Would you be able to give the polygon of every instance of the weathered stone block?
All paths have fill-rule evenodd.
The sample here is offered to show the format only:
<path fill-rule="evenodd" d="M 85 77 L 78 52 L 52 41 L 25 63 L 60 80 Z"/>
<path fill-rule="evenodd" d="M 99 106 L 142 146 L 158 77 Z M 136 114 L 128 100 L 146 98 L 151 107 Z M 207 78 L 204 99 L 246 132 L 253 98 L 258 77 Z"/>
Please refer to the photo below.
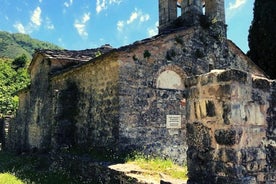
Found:
<path fill-rule="evenodd" d="M 242 130 L 226 129 L 227 130 L 223 129 L 217 129 L 219 130 L 215 130 L 215 138 L 217 143 L 221 145 L 226 145 L 230 146 L 236 144 L 238 144 L 239 143 L 243 132 Z"/>
<path fill-rule="evenodd" d="M 218 82 L 224 82 L 235 81 L 241 83 L 246 83 L 247 79 L 247 73 L 243 72 L 244 71 L 234 70 L 227 70 L 223 72 L 218 75 L 217 78 Z"/>
<path fill-rule="evenodd" d="M 223 85 L 219 85 L 219 87 L 216 94 L 215 94 L 217 97 L 224 98 L 222 97 L 226 98 L 230 98 L 232 92 L 231 87 L 231 85 L 230 84 L 227 84 Z"/>
<path fill-rule="evenodd" d="M 252 93 L 252 97 L 251 95 L 252 100 L 260 105 L 264 105 L 265 104 L 265 100 L 263 99 L 264 97 L 264 95 L 258 91 L 257 90 L 253 90 Z"/>
<path fill-rule="evenodd" d="M 266 158 L 266 154 L 265 150 L 259 148 L 253 147 L 249 148 L 245 148 L 241 150 L 242 163 L 244 163 L 260 160 L 265 160 Z"/>
<path fill-rule="evenodd" d="M 237 164 L 239 161 L 239 154 L 236 149 L 230 148 L 223 148 L 219 149 L 219 150 L 215 152 L 214 157 L 216 161 L 220 162 L 229 163 L 227 162 L 232 162 Z"/>
<path fill-rule="evenodd" d="M 199 92 L 198 88 L 191 88 L 188 92 L 188 97 L 192 99 L 198 98 L 199 94 Z"/>
<path fill-rule="evenodd" d="M 249 176 L 248 177 L 244 177 L 241 181 L 242 184 L 257 184 L 258 183 L 255 177 Z"/>
<path fill-rule="evenodd" d="M 216 77 L 213 73 L 213 75 L 211 74 L 207 74 L 209 75 L 203 75 L 201 78 L 201 82 L 199 83 L 203 86 L 205 86 L 205 85 L 213 83 L 215 81 Z"/>
<path fill-rule="evenodd" d="M 216 179 L 216 182 L 214 183 L 223 184 L 227 184 L 225 183 L 230 184 L 240 184 L 241 182 L 240 180 L 235 177 L 222 176 L 218 176 Z"/>
<path fill-rule="evenodd" d="M 252 87 L 255 88 L 268 92 L 270 89 L 270 84 L 268 80 L 266 79 L 259 78 L 255 78 L 255 80 L 253 77 L 252 82 Z"/>
<path fill-rule="evenodd" d="M 266 160 L 260 160 L 256 161 L 253 161 L 246 164 L 245 166 L 247 170 L 247 172 L 257 173 L 258 172 L 264 171 L 264 170 L 266 167 Z"/>
<path fill-rule="evenodd" d="M 203 151 L 210 150 L 211 148 L 211 139 L 210 132 L 209 128 L 203 125 L 203 124 L 199 122 L 195 122 L 193 123 L 188 123 L 186 129 L 187 127 L 187 143 L 190 147 L 194 148 L 199 151 Z"/>
<path fill-rule="evenodd" d="M 185 80 L 185 87 L 187 88 L 197 85 L 199 81 L 199 77 L 197 76 L 192 76 L 194 77 L 190 77 Z"/>
<path fill-rule="evenodd" d="M 267 148 L 267 154 L 268 164 L 272 167 L 270 168 L 274 171 L 276 171 L 276 147 L 275 147 L 272 145 L 268 145 Z"/>

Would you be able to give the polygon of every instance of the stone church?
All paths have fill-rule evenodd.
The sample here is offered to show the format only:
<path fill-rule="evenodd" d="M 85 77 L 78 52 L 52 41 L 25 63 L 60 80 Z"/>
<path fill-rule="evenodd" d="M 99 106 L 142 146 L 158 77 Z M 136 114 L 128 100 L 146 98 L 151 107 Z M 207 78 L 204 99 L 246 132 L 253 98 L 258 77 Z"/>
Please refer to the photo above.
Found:
<path fill-rule="evenodd" d="M 127 153 L 136 151 L 171 159 L 178 163 L 188 163 L 190 183 L 276 183 L 276 125 L 275 121 L 276 101 L 276 82 L 266 78 L 265 74 L 232 42 L 226 36 L 224 0 L 159 0 L 159 35 L 116 49 L 107 44 L 99 48 L 79 51 L 59 50 L 40 50 L 35 53 L 29 68 L 31 83 L 29 87 L 18 92 L 20 102 L 16 117 L 10 127 L 9 147 L 14 150 L 21 151 L 39 150 L 41 151 L 58 150 L 65 147 L 77 147 L 87 150 L 93 149 L 118 153 Z"/>

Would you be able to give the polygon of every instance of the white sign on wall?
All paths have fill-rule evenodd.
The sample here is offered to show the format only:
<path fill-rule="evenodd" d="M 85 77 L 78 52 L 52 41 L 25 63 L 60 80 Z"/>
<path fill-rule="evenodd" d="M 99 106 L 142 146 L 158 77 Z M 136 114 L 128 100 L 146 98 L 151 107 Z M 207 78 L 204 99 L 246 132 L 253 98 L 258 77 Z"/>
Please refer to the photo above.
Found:
<path fill-rule="evenodd" d="M 166 127 L 169 128 L 181 128 L 181 115 L 166 115 Z"/>

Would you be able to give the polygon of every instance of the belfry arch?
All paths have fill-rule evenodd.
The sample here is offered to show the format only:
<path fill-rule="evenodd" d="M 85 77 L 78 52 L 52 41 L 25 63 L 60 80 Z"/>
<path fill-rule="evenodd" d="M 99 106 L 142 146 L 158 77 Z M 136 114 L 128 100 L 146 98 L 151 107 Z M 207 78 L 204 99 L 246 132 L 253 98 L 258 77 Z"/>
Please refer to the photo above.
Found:
<path fill-rule="evenodd" d="M 188 21 L 192 21 L 192 24 L 195 23 L 196 19 L 195 17 L 205 14 L 208 18 L 214 22 L 221 22 L 225 25 L 225 17 L 224 0 L 159 0 L 159 33 L 161 33 L 172 27 L 175 20 L 178 19 L 178 13 L 179 15 L 178 8 L 182 9 L 181 10 L 181 15 L 179 16 L 183 19 L 191 19 Z M 203 8 L 205 8 L 205 10 L 203 13 Z M 186 26 L 188 25 L 184 25 L 182 26 Z"/>

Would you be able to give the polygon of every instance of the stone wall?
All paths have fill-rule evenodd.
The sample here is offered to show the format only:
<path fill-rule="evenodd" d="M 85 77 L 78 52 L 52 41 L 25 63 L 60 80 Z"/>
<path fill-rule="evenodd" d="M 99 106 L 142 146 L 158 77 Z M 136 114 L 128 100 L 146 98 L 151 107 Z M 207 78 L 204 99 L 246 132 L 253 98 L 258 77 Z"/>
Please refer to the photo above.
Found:
<path fill-rule="evenodd" d="M 83 66 L 55 76 L 51 79 L 51 89 L 53 93 L 52 137 L 52 143 L 54 147 L 69 146 L 79 146 L 85 149 L 92 149 L 95 147 L 99 149 L 116 149 L 118 140 L 119 116 L 118 78 L 118 67 L 119 67 L 116 54 L 111 54 L 105 58 L 101 58 L 96 61 L 92 61 Z"/>
<path fill-rule="evenodd" d="M 185 87 L 179 88 L 164 87 L 163 89 L 158 86 L 159 78 L 163 72 L 173 72 L 177 75 L 184 81 L 186 77 L 203 74 L 208 72 L 214 68 L 230 68 L 241 69 L 247 71 L 252 70 L 255 74 L 262 75 L 262 72 L 255 67 L 250 60 L 246 58 L 243 54 L 234 44 L 223 39 L 219 39 L 216 35 L 210 35 L 208 31 L 198 28 L 198 30 L 192 29 L 184 30 L 150 39 L 121 49 L 119 50 L 120 72 L 119 88 L 120 102 L 120 146 L 127 149 L 140 149 L 147 153 L 157 153 L 162 156 L 166 157 L 170 157 L 180 162 L 186 162 L 186 156 L 185 154 L 187 147 L 185 140 L 186 134 L 186 107 L 181 105 L 181 100 L 185 97 L 186 91 Z M 182 115 L 181 129 L 168 129 L 166 126 L 166 115 Z M 173 76 L 167 76 L 167 83 L 173 83 Z"/>
<path fill-rule="evenodd" d="M 183 97 L 185 89 L 181 83 L 186 77 L 194 72 L 203 74 L 206 70 L 206 63 L 202 62 L 202 65 L 197 66 L 192 63 L 197 61 L 192 54 L 187 51 L 193 43 L 184 40 L 190 40 L 193 35 L 193 29 L 188 31 L 164 36 L 134 45 L 126 49 L 122 48 L 120 51 L 120 86 L 119 90 L 120 102 L 120 149 L 130 151 L 135 150 L 144 152 L 146 154 L 160 156 L 166 158 L 170 158 L 179 163 L 186 163 L 186 155 L 181 153 L 186 152 L 187 145 L 185 141 L 186 131 L 185 125 L 186 123 L 186 113 L 185 106 L 181 106 L 180 101 Z M 159 86 L 157 81 L 162 83 L 164 79 L 160 82 L 159 77 L 163 72 L 172 72 L 181 79 L 180 84 L 175 87 L 168 85 L 175 82 L 172 77 L 167 77 L 167 81 L 163 84 Z M 180 126 L 173 128 L 168 128 L 166 119 L 167 115 L 180 115 L 181 119 Z"/>
<path fill-rule="evenodd" d="M 268 125 L 267 132 L 267 139 L 266 148 L 267 152 L 268 172 L 266 180 L 271 182 L 269 183 L 275 183 L 276 181 L 276 81 L 273 81 L 271 84 L 271 95 L 269 99 L 268 100 L 270 105 L 267 111 L 267 121 Z M 263 81 L 260 81 L 260 85 L 262 82 Z"/>
<path fill-rule="evenodd" d="M 20 91 L 19 96 L 20 102 L 19 100 L 19 105 L 16 116 L 11 122 L 10 120 L 9 128 L 9 132 L 7 142 L 8 140 L 8 145 L 7 149 L 19 152 L 25 151 L 29 149 L 28 141 L 27 136 L 28 138 L 28 133 L 27 135 L 26 131 L 28 127 L 29 120 L 30 100 L 30 91 L 28 90 L 24 90 Z"/>
<path fill-rule="evenodd" d="M 185 139 L 186 135 L 187 109 L 185 105 L 186 91 L 184 84 L 185 78 L 206 73 L 215 68 L 223 69 L 228 68 L 240 69 L 246 71 L 251 71 L 255 74 L 262 75 L 261 71 L 232 43 L 228 41 L 218 32 L 211 29 L 203 29 L 200 25 L 187 29 L 182 29 L 168 34 L 164 34 L 148 39 L 136 42 L 132 45 L 126 46 L 101 55 L 83 64 L 83 62 L 53 73 L 52 69 L 56 67 L 58 62 L 54 57 L 57 53 L 50 57 L 41 53 L 37 54 L 30 69 L 32 82 L 29 89 L 20 93 L 20 107 L 13 127 L 11 141 L 12 147 L 19 151 L 37 149 L 46 151 L 64 146 L 71 146 L 75 145 L 86 148 L 110 149 L 123 152 L 135 150 L 142 151 L 147 154 L 156 154 L 163 157 L 169 157 L 180 163 L 185 162 L 187 146 Z M 168 123 L 167 118 L 175 115 L 179 117 L 176 127 L 172 128 Z M 67 62 L 61 58 L 62 63 Z M 212 102 L 208 106 L 213 106 Z"/>
<path fill-rule="evenodd" d="M 11 145 L 10 148 L 16 150 L 20 152 L 38 148 L 42 150 L 46 150 L 50 148 L 51 144 L 51 127 L 50 118 L 52 101 L 49 80 L 50 64 L 49 60 L 40 55 L 37 59 L 37 61 L 30 72 L 31 78 L 31 83 L 29 87 L 18 92 L 18 95 L 20 99 L 19 106 L 15 119 L 12 121 L 10 129 L 9 141 Z"/>
<path fill-rule="evenodd" d="M 275 183 L 275 171 L 273 171 L 273 160 L 275 152 L 275 148 L 274 141 L 271 140 L 274 135 L 267 138 L 269 128 L 272 124 L 268 120 L 273 117 L 271 122 L 276 120 L 272 113 L 266 114 L 271 111 L 274 105 L 273 98 L 274 91 L 271 96 L 270 85 L 275 83 L 263 78 L 257 77 L 241 71 L 235 70 L 217 70 L 210 73 L 194 77 L 187 79 L 186 84 L 189 88 L 188 103 L 187 107 L 188 113 L 187 136 L 188 152 L 187 150 L 189 177 L 189 183 L 261 183 L 267 182 L 270 183 Z"/>

